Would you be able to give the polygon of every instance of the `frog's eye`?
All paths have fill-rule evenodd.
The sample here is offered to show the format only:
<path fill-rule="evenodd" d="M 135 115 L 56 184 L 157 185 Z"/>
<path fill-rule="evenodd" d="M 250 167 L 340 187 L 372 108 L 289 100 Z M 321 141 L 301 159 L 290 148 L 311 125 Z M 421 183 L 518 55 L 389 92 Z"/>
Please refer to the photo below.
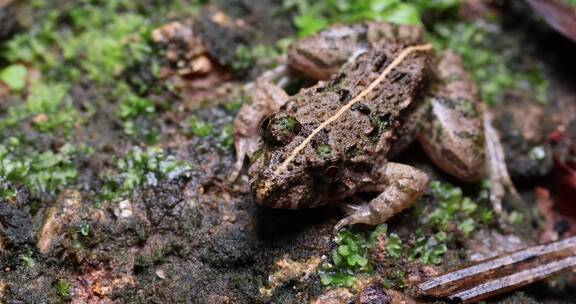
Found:
<path fill-rule="evenodd" d="M 341 171 L 341 169 L 337 166 L 331 165 L 324 170 L 324 175 L 326 179 L 330 182 L 333 182 L 339 179 Z"/>
<path fill-rule="evenodd" d="M 266 131 L 270 124 L 271 118 L 273 116 L 267 116 L 261 121 L 260 126 L 260 133 L 263 138 Z"/>
<path fill-rule="evenodd" d="M 261 126 L 261 134 L 263 138 L 267 143 L 277 145 L 285 145 L 291 141 L 299 132 L 301 129 L 301 124 L 294 117 L 290 116 L 279 116 L 281 117 L 274 116 L 264 120 Z"/>

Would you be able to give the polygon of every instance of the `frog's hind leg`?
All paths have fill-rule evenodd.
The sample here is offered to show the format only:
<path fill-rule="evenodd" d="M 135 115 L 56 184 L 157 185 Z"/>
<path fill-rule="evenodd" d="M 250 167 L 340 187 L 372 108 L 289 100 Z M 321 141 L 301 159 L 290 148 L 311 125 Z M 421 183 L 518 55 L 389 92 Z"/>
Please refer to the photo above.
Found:
<path fill-rule="evenodd" d="M 336 232 L 345 226 L 358 223 L 376 225 L 386 221 L 403 210 L 411 206 L 425 191 L 428 180 L 428 176 L 423 172 L 410 166 L 397 163 L 387 163 L 383 169 L 381 182 L 367 186 L 360 190 L 362 191 L 372 192 L 377 191 L 381 192 L 376 198 L 372 199 L 369 203 L 361 205 L 354 205 L 346 207 L 348 215 L 337 223 L 335 227 Z"/>
<path fill-rule="evenodd" d="M 516 189 L 507 170 L 504 152 L 498 131 L 492 125 L 493 118 L 490 110 L 482 106 L 483 118 L 483 122 L 485 134 L 486 166 L 488 170 L 489 183 L 490 187 L 490 198 L 494 211 L 500 218 L 501 223 L 502 225 L 503 215 L 502 201 L 507 193 L 509 193 L 514 203 L 522 203 L 523 201 Z"/>
<path fill-rule="evenodd" d="M 501 226 L 505 227 L 502 220 L 503 216 L 502 201 L 506 193 L 512 195 L 515 202 L 522 202 L 511 180 L 506 167 L 503 150 L 498 133 L 493 127 L 491 114 L 479 100 L 476 87 L 462 66 L 460 58 L 450 50 L 443 54 L 437 68 L 439 84 L 432 89 L 429 99 L 429 106 L 428 119 L 424 120 L 425 125 L 418 137 L 420 143 L 433 162 L 444 171 L 463 181 L 474 182 L 488 175 L 490 187 L 490 198 L 494 211 L 500 220 Z"/>
<path fill-rule="evenodd" d="M 432 89 L 427 99 L 429 110 L 426 118 L 421 121 L 424 125 L 418 137 L 418 140 L 428 156 L 435 164 L 445 172 L 463 181 L 472 182 L 480 180 L 484 175 L 484 134 L 481 111 L 479 107 L 479 100 L 475 86 L 461 64 L 460 58 L 452 52 L 445 52 L 441 58 L 437 68 L 438 82 Z"/>
<path fill-rule="evenodd" d="M 241 172 L 244 162 L 246 156 L 250 157 L 258 148 L 259 132 L 259 127 L 261 122 L 265 117 L 276 113 L 289 97 L 282 88 L 272 83 L 268 77 L 261 77 L 256 80 L 245 87 L 244 90 L 246 99 L 239 111 L 233 123 L 233 131 L 234 145 L 236 153 L 236 161 L 233 167 L 232 173 L 228 177 L 229 181 L 235 181 Z"/>

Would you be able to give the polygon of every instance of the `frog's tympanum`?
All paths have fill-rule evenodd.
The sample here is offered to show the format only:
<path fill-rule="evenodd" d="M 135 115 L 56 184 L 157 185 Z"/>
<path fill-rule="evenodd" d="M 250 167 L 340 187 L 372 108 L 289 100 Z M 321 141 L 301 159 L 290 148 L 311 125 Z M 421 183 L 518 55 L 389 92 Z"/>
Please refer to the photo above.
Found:
<path fill-rule="evenodd" d="M 257 79 L 247 90 L 248 100 L 241 109 L 235 121 L 235 144 L 238 160 L 234 177 L 240 171 L 245 155 L 251 155 L 249 175 L 252 192 L 257 203 L 267 207 L 297 209 L 337 203 L 348 215 L 336 225 L 336 230 L 353 223 L 380 224 L 410 205 L 425 191 L 428 179 L 424 172 L 410 166 L 387 161 L 417 139 L 434 163 L 444 171 L 464 181 L 472 182 L 483 178 L 487 166 L 494 187 L 493 200 L 499 203 L 505 188 L 514 192 L 504 165 L 501 147 L 479 101 L 476 87 L 462 67 L 459 57 L 449 50 L 437 57 L 432 47 L 424 42 L 422 30 L 417 27 L 374 22 L 352 25 L 337 25 L 306 39 L 293 43 L 289 49 L 288 62 L 290 68 L 320 82 L 291 97 L 264 77 Z M 369 202 L 357 204 L 357 192 L 377 192 L 377 196 Z M 492 138 L 484 139 L 488 133 Z"/>

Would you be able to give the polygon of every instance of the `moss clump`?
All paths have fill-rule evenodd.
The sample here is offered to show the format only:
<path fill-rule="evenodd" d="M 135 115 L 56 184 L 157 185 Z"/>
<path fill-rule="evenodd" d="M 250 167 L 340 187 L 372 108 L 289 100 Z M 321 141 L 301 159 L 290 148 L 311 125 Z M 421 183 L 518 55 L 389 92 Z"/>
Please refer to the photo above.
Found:
<path fill-rule="evenodd" d="M 164 153 L 158 149 L 152 148 L 143 149 L 136 147 L 131 150 L 123 157 L 116 161 L 116 170 L 107 173 L 110 175 L 104 177 L 106 186 L 100 192 L 101 199 L 106 200 L 118 200 L 124 198 L 132 193 L 136 188 L 153 186 L 157 185 L 160 181 L 173 179 L 186 174 L 191 169 L 190 165 L 185 162 L 176 160 L 173 156 Z"/>
<path fill-rule="evenodd" d="M 188 133 L 192 135 L 197 136 L 201 138 L 205 138 L 212 134 L 214 129 L 212 125 L 209 123 L 199 119 L 198 117 L 194 116 L 190 116 L 187 120 Z"/>
<path fill-rule="evenodd" d="M 235 59 L 231 65 L 232 70 L 238 72 L 244 71 L 254 66 L 258 63 L 264 61 L 268 59 L 277 57 L 281 55 L 285 52 L 285 48 L 281 45 L 273 46 L 259 44 L 251 47 L 243 45 L 239 46 L 236 50 Z M 272 66 L 268 67 L 272 69 Z"/>
<path fill-rule="evenodd" d="M 0 81 L 7 85 L 11 90 L 16 91 L 20 91 L 24 89 L 26 82 L 26 77 L 28 72 L 26 67 L 21 64 L 14 64 L 3 68 L 0 72 Z"/>
<path fill-rule="evenodd" d="M 368 259 L 369 250 L 373 247 L 378 237 L 382 234 L 386 233 L 386 225 L 379 225 L 371 232 L 354 232 L 345 229 L 340 231 L 336 237 L 336 246 L 332 252 L 331 258 L 332 262 L 323 263 L 319 269 L 319 275 L 322 284 L 326 286 L 342 286 L 351 287 L 356 280 L 356 275 L 366 273 L 372 272 L 373 268 Z"/>
<path fill-rule="evenodd" d="M 459 236 L 467 237 L 480 225 L 484 225 L 492 223 L 493 219 L 493 213 L 488 209 L 480 207 L 478 202 L 486 200 L 488 195 L 485 189 L 481 190 L 478 198 L 474 200 L 463 195 L 462 190 L 449 184 L 435 181 L 429 185 L 432 196 L 439 202 L 436 206 L 431 209 L 420 210 L 424 215 L 419 217 L 419 228 L 414 232 L 415 238 L 414 245 L 406 250 L 408 260 L 415 261 L 426 264 L 442 264 L 444 254 L 448 251 L 448 244 L 453 241 Z M 415 212 L 419 212 L 416 208 Z"/>
<path fill-rule="evenodd" d="M 203 139 L 207 138 L 211 138 L 215 140 L 218 144 L 219 148 L 226 150 L 232 146 L 233 142 L 233 127 L 231 122 L 225 124 L 218 130 L 215 126 L 210 123 L 203 120 L 192 114 L 186 121 L 187 129 L 187 133 L 191 135 L 196 136 Z"/>
<path fill-rule="evenodd" d="M 391 0 L 387 1 L 375 0 L 368 0 L 354 1 L 350 0 L 334 1 L 284 0 L 284 8 L 295 10 L 296 14 L 293 21 L 299 31 L 298 34 L 301 37 L 307 36 L 321 30 L 331 24 L 339 22 L 351 23 L 366 20 L 384 21 L 402 24 L 421 24 L 421 14 L 428 11 L 445 11 L 457 7 L 461 1 L 459 0 L 447 0 L 431 1 L 423 0 L 413 1 Z"/>
<path fill-rule="evenodd" d="M 27 149 L 22 145 L 18 139 L 13 138 L 10 145 L 0 145 L 0 181 L 3 185 L 0 191 L 0 199 L 4 199 L 14 197 L 17 187 L 24 187 L 31 193 L 34 198 L 40 198 L 46 195 L 51 196 L 73 183 L 77 176 L 77 170 L 73 162 L 77 153 L 77 148 L 69 144 L 62 146 L 57 153 L 50 150 L 43 152 Z"/>
<path fill-rule="evenodd" d="M 63 279 L 59 279 L 55 284 L 56 291 L 59 296 L 64 300 L 69 300 L 71 297 L 71 289 L 72 287 L 70 283 Z"/>

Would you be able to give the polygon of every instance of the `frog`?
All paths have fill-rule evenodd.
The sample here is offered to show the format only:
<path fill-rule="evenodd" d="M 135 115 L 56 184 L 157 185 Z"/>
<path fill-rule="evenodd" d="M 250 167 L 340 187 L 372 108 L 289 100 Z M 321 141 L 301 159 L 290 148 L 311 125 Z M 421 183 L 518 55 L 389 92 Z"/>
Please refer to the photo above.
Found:
<path fill-rule="evenodd" d="M 352 224 L 376 225 L 383 223 L 414 204 L 425 192 L 429 179 L 425 172 L 412 166 L 391 161 L 413 143 L 418 142 L 432 162 L 443 171 L 464 182 L 476 182 L 488 176 L 493 209 L 498 214 L 502 213 L 502 200 L 506 192 L 518 196 L 506 168 L 502 147 L 497 132 L 491 125 L 492 116 L 480 100 L 477 88 L 464 68 L 461 58 L 454 51 L 446 50 L 437 55 L 433 46 L 425 41 L 423 28 L 416 26 L 370 21 L 353 24 L 337 24 L 309 37 L 294 42 L 290 45 L 284 69 L 317 82 L 290 96 L 269 75 L 258 78 L 247 86 L 246 99 L 234 121 L 234 144 L 238 157 L 230 180 L 235 180 L 243 166 L 245 156 L 250 157 L 248 176 L 251 191 L 257 204 L 269 208 L 300 209 L 317 207 L 331 204 L 340 207 L 346 214 L 334 227 L 335 232 Z M 367 202 L 357 194 L 366 192 L 375 193 L 375 197 Z"/>

